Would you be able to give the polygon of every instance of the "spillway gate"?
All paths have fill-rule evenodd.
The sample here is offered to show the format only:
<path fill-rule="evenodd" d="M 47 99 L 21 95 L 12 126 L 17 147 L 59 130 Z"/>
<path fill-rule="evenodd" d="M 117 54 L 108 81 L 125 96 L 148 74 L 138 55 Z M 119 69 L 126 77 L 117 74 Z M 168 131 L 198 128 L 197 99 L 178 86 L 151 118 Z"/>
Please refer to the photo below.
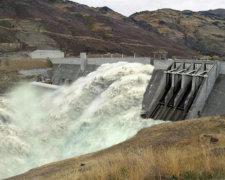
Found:
<path fill-rule="evenodd" d="M 169 68 L 165 70 L 156 70 L 154 71 L 149 85 L 145 93 L 143 103 L 143 109 L 141 115 L 144 118 L 148 118 L 164 120 L 169 120 L 173 121 L 182 120 L 186 118 L 193 104 L 198 98 L 199 94 L 203 88 L 208 88 L 207 84 L 210 73 L 217 65 L 212 62 L 192 61 L 188 62 L 182 61 L 177 62 L 173 62 Z M 201 113 L 201 107 L 195 112 L 199 117 Z"/>

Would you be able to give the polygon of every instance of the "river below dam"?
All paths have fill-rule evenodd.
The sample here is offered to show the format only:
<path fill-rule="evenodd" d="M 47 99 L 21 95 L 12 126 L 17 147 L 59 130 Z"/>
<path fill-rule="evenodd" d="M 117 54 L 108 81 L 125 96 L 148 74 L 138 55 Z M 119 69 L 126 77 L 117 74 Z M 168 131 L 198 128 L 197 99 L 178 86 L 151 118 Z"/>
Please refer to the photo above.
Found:
<path fill-rule="evenodd" d="M 105 64 L 101 66 L 95 71 L 79 79 L 70 86 L 64 86 L 53 92 L 44 92 L 28 84 L 20 85 L 0 99 L 0 179 L 16 175 L 24 172 L 32 168 L 37 167 L 52 162 L 65 159 L 100 150 L 124 141 L 133 136 L 141 129 L 145 127 L 149 127 L 164 122 L 147 119 L 142 119 L 140 115 L 142 99 L 153 70 L 153 66 L 136 63 L 131 63 L 122 62 L 113 64 Z"/>

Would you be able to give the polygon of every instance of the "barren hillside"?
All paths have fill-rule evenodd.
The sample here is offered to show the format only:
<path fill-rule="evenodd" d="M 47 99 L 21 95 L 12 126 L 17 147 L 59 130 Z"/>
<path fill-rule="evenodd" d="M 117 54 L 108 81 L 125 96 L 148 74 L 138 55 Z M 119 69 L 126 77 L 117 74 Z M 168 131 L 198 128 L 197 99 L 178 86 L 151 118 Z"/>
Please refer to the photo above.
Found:
<path fill-rule="evenodd" d="M 178 11 L 170 9 L 163 9 L 155 11 L 148 11 L 136 13 L 130 17 L 137 24 L 147 30 L 155 32 L 177 43 L 188 47 L 203 54 L 212 56 L 216 55 L 225 57 L 225 9 L 221 9 L 205 11 L 200 12 L 184 11 Z"/>
<path fill-rule="evenodd" d="M 167 38 L 165 38 L 154 32 L 149 32 L 135 24 L 132 20 L 117 13 L 106 7 L 98 8 L 94 8 L 68 1 L 58 0 L 21 0 L 17 1 L 13 0 L 0 0 L 0 52 L 30 50 L 39 48 L 40 49 L 47 49 L 58 48 L 64 51 L 69 55 L 78 55 L 81 51 L 85 51 L 93 53 L 104 53 L 108 52 L 115 53 L 123 53 L 129 55 L 133 55 L 133 53 L 143 56 L 150 56 L 155 49 L 164 49 L 168 51 L 170 56 L 176 55 L 179 56 L 186 56 L 190 57 L 197 54 L 184 46 L 177 45 L 177 44 Z"/>

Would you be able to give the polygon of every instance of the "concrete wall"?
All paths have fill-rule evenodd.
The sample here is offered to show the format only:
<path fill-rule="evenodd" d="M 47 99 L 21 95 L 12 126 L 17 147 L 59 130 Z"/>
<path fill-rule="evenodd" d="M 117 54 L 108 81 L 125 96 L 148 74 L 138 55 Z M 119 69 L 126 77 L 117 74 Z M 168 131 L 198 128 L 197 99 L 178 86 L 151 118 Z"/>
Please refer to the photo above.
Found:
<path fill-rule="evenodd" d="M 67 81 L 68 83 L 72 82 L 78 78 L 80 74 L 80 65 L 73 65 L 65 64 L 63 65 L 53 65 L 52 78 L 52 80 L 53 84 L 58 85 L 62 85 L 66 83 Z"/>
<path fill-rule="evenodd" d="M 150 64 L 150 58 L 87 58 L 85 53 L 81 53 L 81 58 L 52 58 L 50 59 L 52 64 L 53 64 L 52 76 L 52 80 L 53 84 L 60 85 L 64 84 L 69 82 L 70 83 L 74 81 L 80 77 L 86 75 L 91 72 L 95 71 L 97 68 L 103 64 L 110 63 L 127 62 L 131 63 L 135 63 Z"/>
<path fill-rule="evenodd" d="M 89 73 L 94 71 L 100 66 L 103 64 L 110 63 L 127 62 L 131 63 L 135 63 L 150 64 L 151 60 L 150 58 L 135 58 L 131 57 L 127 58 L 88 58 L 87 61 L 83 58 L 87 58 L 85 56 L 81 56 L 81 58 L 52 58 L 50 59 L 53 65 L 52 76 L 52 78 L 53 84 L 60 85 L 65 83 L 69 81 L 69 82 L 74 81 L 78 78 Z M 173 61 L 171 60 L 154 60 L 154 64 L 156 69 L 166 69 L 171 65 Z"/>
<path fill-rule="evenodd" d="M 46 58 L 64 58 L 64 52 L 57 50 L 38 50 L 34 51 L 30 53 L 29 52 L 29 56 L 33 59 Z"/>
<path fill-rule="evenodd" d="M 225 62 L 221 62 L 220 60 L 219 64 L 220 68 L 220 74 L 221 74 L 225 75 Z"/>
<path fill-rule="evenodd" d="M 99 66 L 103 64 L 110 63 L 124 62 L 135 63 L 150 64 L 150 58 L 88 58 L 87 61 L 87 65 L 97 65 Z M 82 64 L 82 62 L 81 58 L 50 58 L 52 63 L 55 64 L 74 64 L 79 65 L 77 64 Z"/>
<path fill-rule="evenodd" d="M 76 80 L 80 77 L 81 77 L 88 74 L 88 73 L 92 72 L 96 70 L 98 66 L 94 65 L 88 65 L 84 71 L 81 70 L 80 65 L 72 64 L 74 65 L 66 64 L 63 64 L 59 65 L 55 65 L 53 66 L 52 75 L 52 80 L 53 84 L 57 85 L 70 84 Z"/>
<path fill-rule="evenodd" d="M 166 70 L 171 66 L 174 61 L 172 60 L 155 60 L 153 61 L 154 69 L 153 74 L 147 87 L 143 98 L 142 106 L 142 110 L 141 114 L 143 117 L 148 116 L 153 112 L 154 108 L 157 104 L 161 97 L 165 91 L 166 85 L 166 74 L 163 72 Z"/>
<path fill-rule="evenodd" d="M 88 60 L 87 64 L 90 65 L 100 65 L 108 63 L 112 63 L 123 62 L 135 63 L 150 64 L 150 60 L 152 59 L 149 58 L 88 58 Z"/>
<path fill-rule="evenodd" d="M 217 115 L 223 115 L 225 114 L 225 110 L 224 106 L 225 102 L 225 75 L 219 75 L 215 84 L 207 100 L 204 108 L 202 114 L 202 116 Z"/>
<path fill-rule="evenodd" d="M 223 67 L 225 64 L 222 63 L 222 69 L 221 66 L 221 62 L 203 61 L 186 60 L 187 68 L 181 60 L 181 65 L 183 64 L 182 68 L 187 69 L 190 67 L 194 68 L 196 70 L 196 74 L 190 75 L 186 74 L 185 76 L 181 73 L 183 81 L 181 85 L 182 87 L 180 92 L 175 96 L 177 97 L 174 101 L 175 106 L 178 105 L 178 100 L 179 96 L 182 97 L 192 77 L 192 87 L 193 91 L 191 91 L 185 102 L 189 99 L 191 106 L 186 117 L 188 119 L 196 118 L 203 115 L 213 115 L 213 112 L 218 112 L 218 114 L 225 113 L 225 109 L 223 108 L 225 100 L 225 85 L 224 86 L 225 79 L 225 75 L 221 75 L 224 71 Z M 149 84 L 144 95 L 142 107 L 142 117 L 149 117 L 158 104 L 159 100 L 162 96 L 165 91 L 166 80 L 163 71 L 164 73 L 166 67 L 168 68 L 169 63 L 165 60 L 165 65 L 163 61 L 162 61 L 155 61 L 155 64 L 158 63 L 158 67 L 156 66 L 153 74 Z M 219 78 L 217 77 L 220 76 L 220 81 L 215 81 Z M 176 76 L 173 71 L 172 76 Z M 194 61 L 194 67 L 191 66 Z M 208 73 L 204 76 L 200 75 L 203 74 Z M 177 68 L 177 72 L 181 71 Z M 191 68 L 188 72 L 192 72 Z M 179 62 L 173 64 L 178 64 L 179 67 Z M 177 79 L 171 78 L 175 81 Z M 192 102 L 192 98 L 195 100 Z M 202 78 L 202 84 L 201 80 Z M 173 80 L 172 83 L 173 86 Z M 185 114 L 185 108 L 184 111 Z"/>
<path fill-rule="evenodd" d="M 50 77 L 50 73 L 52 70 L 52 68 L 46 68 L 44 69 L 38 69 L 24 70 L 20 70 L 19 73 L 26 76 L 36 76 L 41 75 L 49 78 Z"/>
<path fill-rule="evenodd" d="M 147 116 L 148 118 L 151 113 L 152 113 L 155 108 L 155 107 L 165 91 L 166 85 L 166 74 L 165 74 L 163 69 L 155 69 L 153 73 L 149 83 L 147 87 L 143 98 L 142 107 L 142 111 L 141 113 L 143 117 Z"/>
<path fill-rule="evenodd" d="M 52 63 L 53 64 L 67 64 L 76 65 L 80 65 L 81 63 L 81 62 L 80 58 L 50 58 L 50 60 Z"/>
<path fill-rule="evenodd" d="M 218 77 L 219 67 L 217 63 L 210 71 L 208 74 L 208 77 L 205 78 L 201 86 L 200 87 L 195 99 L 190 109 L 186 118 L 186 119 L 190 119 L 198 117 L 199 115 L 201 116 L 203 109 L 210 94 Z"/>
<path fill-rule="evenodd" d="M 168 60 L 170 59 L 166 60 L 155 60 L 154 59 L 153 64 L 156 70 L 157 69 L 162 69 L 166 70 L 169 66 L 171 66 L 174 61 L 172 60 Z"/>

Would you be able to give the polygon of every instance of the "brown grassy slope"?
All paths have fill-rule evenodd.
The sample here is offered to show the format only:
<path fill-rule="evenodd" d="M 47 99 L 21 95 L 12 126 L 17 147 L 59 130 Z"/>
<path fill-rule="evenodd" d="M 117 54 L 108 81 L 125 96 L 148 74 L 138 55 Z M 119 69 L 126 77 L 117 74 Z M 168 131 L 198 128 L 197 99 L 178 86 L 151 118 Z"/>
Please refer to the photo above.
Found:
<path fill-rule="evenodd" d="M 15 50 L 18 50 L 18 43 L 21 45 L 19 50 L 30 50 L 38 48 L 42 49 L 47 48 L 59 48 L 66 52 L 69 55 L 77 55 L 82 51 L 87 51 L 93 53 L 102 53 L 109 52 L 116 53 L 133 54 L 134 52 L 138 55 L 145 56 L 150 56 L 155 49 L 161 48 L 169 51 L 170 56 L 174 55 L 187 56 L 191 56 L 196 54 L 187 47 L 182 47 L 171 41 L 153 32 L 149 32 L 138 26 L 129 19 L 113 11 L 106 7 L 100 8 L 92 8 L 72 2 L 64 2 L 60 0 L 21 0 L 17 1 L 13 0 L 0 0 L 0 45 L 3 43 L 11 43 L 11 46 L 16 46 Z M 9 46 L 8 51 L 13 49 Z"/>
<path fill-rule="evenodd" d="M 147 11 L 134 14 L 130 18 L 134 19 L 140 25 L 145 29 L 153 30 L 161 35 L 170 39 L 176 42 L 187 46 L 206 55 L 214 55 L 225 56 L 225 9 L 220 9 L 200 12 L 184 11 L 178 11 L 170 9 L 160 9 L 162 10 L 153 11 L 151 12 Z"/>
<path fill-rule="evenodd" d="M 0 70 L 11 71 L 27 70 L 32 69 L 50 68 L 52 67 L 52 63 L 49 60 L 45 59 L 35 59 L 35 60 L 28 58 L 23 58 L 25 59 L 19 58 L 12 58 L 10 59 L 0 59 Z"/>
<path fill-rule="evenodd" d="M 45 68 L 50 68 L 52 67 L 52 63 L 49 60 L 45 59 L 37 59 L 33 60 L 29 58 L 9 58 L 11 59 L 5 58 L 0 58 L 0 94 L 6 92 L 16 84 L 16 83 L 21 82 L 34 80 L 37 78 L 34 76 L 27 77 L 20 74 L 19 71 L 22 70 L 36 69 Z"/>
<path fill-rule="evenodd" d="M 82 180 L 93 179 L 97 180 L 110 179 L 128 179 L 132 180 L 149 179 L 169 179 L 172 177 L 187 179 L 200 179 L 217 178 L 223 179 L 225 170 L 225 116 L 217 116 L 215 117 L 209 117 L 198 119 L 159 125 L 141 130 L 136 136 L 122 143 L 102 151 L 67 160 L 46 165 L 32 170 L 22 175 L 13 178 L 9 178 L 9 180 L 29 180 L 33 179 L 44 180 L 51 180 L 55 179 L 66 180 L 78 179 Z"/>

